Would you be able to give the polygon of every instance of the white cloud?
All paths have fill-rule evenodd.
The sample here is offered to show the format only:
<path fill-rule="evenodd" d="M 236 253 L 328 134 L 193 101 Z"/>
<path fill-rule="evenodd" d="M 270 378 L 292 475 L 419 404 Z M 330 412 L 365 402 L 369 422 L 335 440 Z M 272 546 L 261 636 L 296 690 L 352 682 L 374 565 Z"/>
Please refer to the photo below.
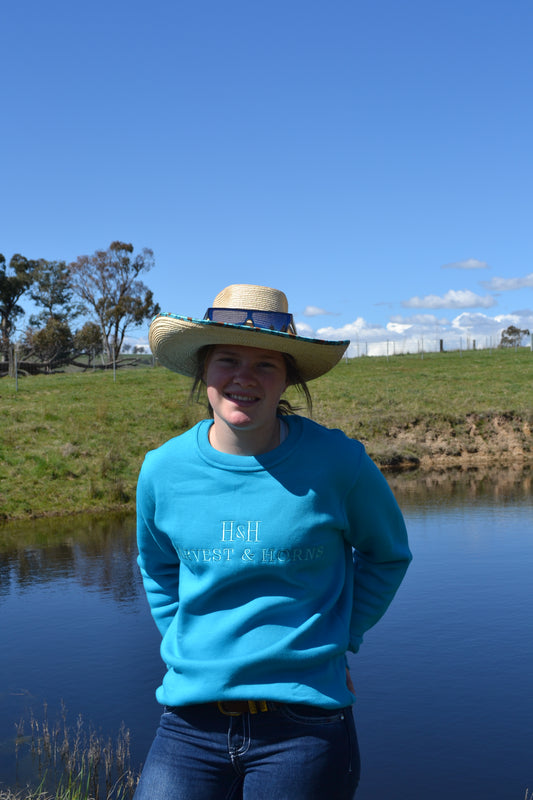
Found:
<path fill-rule="evenodd" d="M 307 305 L 303 312 L 304 316 L 311 317 L 332 314 L 322 308 L 311 305 Z"/>
<path fill-rule="evenodd" d="M 364 318 L 358 317 L 355 321 L 339 328 L 335 328 L 331 326 L 318 329 L 315 335 L 319 338 L 331 340 L 342 339 L 346 339 L 355 340 L 359 338 L 378 340 L 387 338 L 387 329 L 381 325 L 368 323 Z"/>
<path fill-rule="evenodd" d="M 440 267 L 443 269 L 459 269 L 463 270 L 484 269 L 490 269 L 489 265 L 485 262 L 470 258 L 468 259 L 456 262 L 445 264 Z"/>
<path fill-rule="evenodd" d="M 413 353 L 439 351 L 441 339 L 445 350 L 466 349 L 475 346 L 479 349 L 498 346 L 502 330 L 512 324 L 519 328 L 533 330 L 533 310 L 526 309 L 521 311 L 492 317 L 481 312 L 464 312 L 450 320 L 431 314 L 416 314 L 408 316 L 394 315 L 386 326 L 369 324 L 362 316 L 349 324 L 338 328 L 330 327 L 313 332 L 308 325 L 305 331 L 298 325 L 298 331 L 303 335 L 331 340 L 349 339 L 351 343 L 347 352 L 349 357 L 356 358 L 363 355 L 376 356 L 387 356 L 402 353 Z"/>
<path fill-rule="evenodd" d="M 533 310 L 529 309 L 524 309 L 519 311 L 515 311 L 507 314 L 496 317 L 495 319 L 499 321 L 502 328 L 508 327 L 510 325 L 514 325 L 522 329 L 526 328 L 533 332 Z"/>
<path fill-rule="evenodd" d="M 315 336 L 314 330 L 311 325 L 305 322 L 295 321 L 295 325 L 298 336 L 299 335 L 312 338 Z"/>
<path fill-rule="evenodd" d="M 481 282 L 481 285 L 490 290 L 495 291 L 507 291 L 525 288 L 533 288 L 533 272 L 523 277 L 513 278 L 507 278 L 495 277 L 488 281 Z"/>
<path fill-rule="evenodd" d="M 390 356 L 405 353 L 438 352 L 442 342 L 445 351 L 464 349 L 496 347 L 500 341 L 502 331 L 510 325 L 533 331 L 533 309 L 526 308 L 508 313 L 492 316 L 482 311 L 465 311 L 452 318 L 430 313 L 417 313 L 402 315 L 393 315 L 386 324 L 372 324 L 362 317 L 358 317 L 351 323 L 337 327 L 329 326 L 313 330 L 308 323 L 296 323 L 299 335 L 330 340 L 351 340 L 347 352 L 348 357 L 353 358 L 364 356 Z"/>
<path fill-rule="evenodd" d="M 403 335 L 407 331 L 412 328 L 412 323 L 389 322 L 386 327 L 388 331 L 396 334 Z"/>
<path fill-rule="evenodd" d="M 123 344 L 129 346 L 132 352 L 135 347 L 139 348 L 143 348 L 143 350 L 139 350 L 139 352 L 143 352 L 148 354 L 151 352 L 147 337 L 145 336 L 135 337 L 126 335 Z"/>
<path fill-rule="evenodd" d="M 126 335 L 124 339 L 124 344 L 128 344 L 132 346 L 140 346 L 144 347 L 149 350 L 148 338 L 145 336 L 135 337 Z"/>
<path fill-rule="evenodd" d="M 408 308 L 427 308 L 432 309 L 445 308 L 454 309 L 476 307 L 481 307 L 488 308 L 495 305 L 496 301 L 491 295 L 480 296 L 469 290 L 450 290 L 444 296 L 430 295 L 423 297 L 413 297 L 408 300 L 402 302 L 402 306 Z"/>
<path fill-rule="evenodd" d="M 509 326 L 513 325 L 521 329 L 533 329 L 533 311 L 525 310 L 525 312 L 497 315 L 493 317 L 479 313 L 462 313 L 453 320 L 450 333 L 453 341 L 453 333 L 476 340 L 480 347 L 499 344 L 502 331 Z"/>
<path fill-rule="evenodd" d="M 499 317 L 493 317 L 480 313 L 463 313 L 452 319 L 451 326 L 452 330 L 461 334 L 476 336 L 488 336 L 495 335 L 505 327 Z"/>

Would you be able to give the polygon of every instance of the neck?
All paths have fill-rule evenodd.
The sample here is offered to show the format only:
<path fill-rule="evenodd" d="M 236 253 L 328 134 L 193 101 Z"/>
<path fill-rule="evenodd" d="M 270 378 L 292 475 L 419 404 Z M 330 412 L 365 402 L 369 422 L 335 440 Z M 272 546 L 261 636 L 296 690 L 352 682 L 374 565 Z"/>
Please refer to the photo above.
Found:
<path fill-rule="evenodd" d="M 286 423 L 276 417 L 268 428 L 250 429 L 233 427 L 228 425 L 215 415 L 213 424 L 209 430 L 209 441 L 212 447 L 218 451 L 234 455 L 253 456 L 268 452 L 276 448 L 286 436 Z"/>

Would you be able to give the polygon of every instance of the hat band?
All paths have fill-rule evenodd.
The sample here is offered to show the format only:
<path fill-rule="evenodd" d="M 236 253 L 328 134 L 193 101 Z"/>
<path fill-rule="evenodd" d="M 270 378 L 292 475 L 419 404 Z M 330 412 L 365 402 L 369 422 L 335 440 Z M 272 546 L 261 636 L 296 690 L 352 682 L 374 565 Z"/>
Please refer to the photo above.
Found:
<path fill-rule="evenodd" d="M 288 313 L 264 310 L 252 309 L 247 310 L 240 308 L 211 307 L 207 309 L 204 319 L 216 322 L 237 325 L 246 325 L 250 324 L 255 327 L 267 330 L 282 332 L 290 331 L 295 333 L 292 314 Z"/>

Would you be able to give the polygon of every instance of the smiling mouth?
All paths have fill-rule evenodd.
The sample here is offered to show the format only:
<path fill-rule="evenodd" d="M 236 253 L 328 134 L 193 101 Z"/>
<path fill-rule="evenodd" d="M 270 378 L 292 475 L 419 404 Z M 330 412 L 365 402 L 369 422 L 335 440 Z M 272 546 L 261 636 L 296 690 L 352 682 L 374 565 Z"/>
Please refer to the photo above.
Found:
<path fill-rule="evenodd" d="M 238 393 L 225 393 L 225 397 L 231 401 L 240 404 L 252 404 L 256 402 L 258 398 L 254 396 L 240 394 Z"/>

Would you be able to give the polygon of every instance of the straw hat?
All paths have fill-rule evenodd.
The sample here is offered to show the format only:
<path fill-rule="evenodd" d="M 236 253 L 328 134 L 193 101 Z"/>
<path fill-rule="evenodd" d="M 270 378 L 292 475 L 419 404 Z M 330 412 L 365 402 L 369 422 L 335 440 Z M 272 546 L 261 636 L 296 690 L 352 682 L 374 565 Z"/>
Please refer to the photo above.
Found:
<path fill-rule="evenodd" d="M 218 309 L 231 309 L 252 312 L 274 312 L 288 315 L 290 319 L 289 330 L 280 331 L 258 326 L 252 319 L 243 319 L 243 325 L 181 316 L 169 313 L 160 313 L 152 321 L 149 332 L 149 342 L 153 354 L 164 366 L 181 374 L 193 377 L 196 372 L 196 358 L 198 350 L 204 346 L 220 344 L 248 346 L 288 353 L 294 358 L 303 380 L 307 381 L 316 378 L 330 370 L 338 362 L 349 345 L 349 341 L 332 341 L 308 338 L 297 335 L 288 310 L 287 298 L 283 292 L 267 287 L 244 284 L 235 284 L 224 289 L 215 298 L 212 308 L 212 315 L 216 317 Z"/>

